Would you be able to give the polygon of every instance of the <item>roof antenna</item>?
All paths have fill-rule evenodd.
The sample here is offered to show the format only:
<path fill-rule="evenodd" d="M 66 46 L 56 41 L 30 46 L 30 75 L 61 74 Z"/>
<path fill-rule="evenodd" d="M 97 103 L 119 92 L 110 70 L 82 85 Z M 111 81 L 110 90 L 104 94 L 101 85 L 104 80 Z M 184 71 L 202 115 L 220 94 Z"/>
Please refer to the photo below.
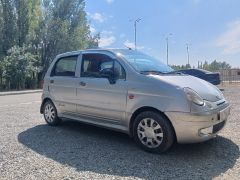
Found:
<path fill-rule="evenodd" d="M 132 48 L 126 45 L 124 45 L 127 49 L 132 50 Z"/>

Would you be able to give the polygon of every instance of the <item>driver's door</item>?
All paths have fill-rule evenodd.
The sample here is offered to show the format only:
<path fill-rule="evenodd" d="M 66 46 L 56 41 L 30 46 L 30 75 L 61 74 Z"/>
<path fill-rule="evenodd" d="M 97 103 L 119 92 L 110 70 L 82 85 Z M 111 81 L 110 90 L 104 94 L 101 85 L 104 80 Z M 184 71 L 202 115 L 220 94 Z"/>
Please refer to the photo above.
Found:
<path fill-rule="evenodd" d="M 119 62 L 107 55 L 99 53 L 88 53 L 82 55 L 82 64 L 80 76 L 79 81 L 77 88 L 77 113 L 81 116 L 86 116 L 96 120 L 97 121 L 108 121 L 117 124 L 121 124 L 125 114 L 126 105 L 127 85 L 124 69 L 122 67 Z M 118 70 L 119 74 L 116 78 L 115 83 L 111 84 L 107 78 L 101 76 L 101 71 L 107 68 L 113 68 L 114 64 Z"/>

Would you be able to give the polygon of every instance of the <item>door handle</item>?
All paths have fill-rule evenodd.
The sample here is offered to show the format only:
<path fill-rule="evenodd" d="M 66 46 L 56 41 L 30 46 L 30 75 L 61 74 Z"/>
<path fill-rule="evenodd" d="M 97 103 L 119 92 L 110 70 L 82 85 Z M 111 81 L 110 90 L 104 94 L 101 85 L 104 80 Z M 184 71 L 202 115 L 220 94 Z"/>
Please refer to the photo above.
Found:
<path fill-rule="evenodd" d="M 50 80 L 50 83 L 53 84 L 54 82 L 54 80 Z"/>
<path fill-rule="evenodd" d="M 86 86 L 86 83 L 82 81 L 78 84 L 81 86 Z"/>

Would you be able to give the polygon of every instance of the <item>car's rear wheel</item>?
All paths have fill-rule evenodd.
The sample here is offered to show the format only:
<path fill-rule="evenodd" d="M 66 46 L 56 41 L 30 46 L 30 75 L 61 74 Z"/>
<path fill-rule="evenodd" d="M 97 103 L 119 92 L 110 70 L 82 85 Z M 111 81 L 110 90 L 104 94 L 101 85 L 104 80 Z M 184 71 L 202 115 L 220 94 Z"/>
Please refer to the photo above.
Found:
<path fill-rule="evenodd" d="M 159 113 L 152 111 L 147 111 L 140 113 L 135 119 L 133 127 L 133 132 L 134 138 L 137 144 L 145 150 L 151 152 L 160 153 L 168 150 L 172 145 L 174 141 L 174 132 L 172 127 L 167 118 Z"/>
<path fill-rule="evenodd" d="M 54 105 L 50 100 L 47 100 L 44 104 L 44 110 L 43 115 L 44 113 L 44 118 L 47 123 L 48 124 L 52 126 L 55 126 L 60 124 L 61 123 L 61 119 L 59 117 L 58 119 L 56 107 Z"/>

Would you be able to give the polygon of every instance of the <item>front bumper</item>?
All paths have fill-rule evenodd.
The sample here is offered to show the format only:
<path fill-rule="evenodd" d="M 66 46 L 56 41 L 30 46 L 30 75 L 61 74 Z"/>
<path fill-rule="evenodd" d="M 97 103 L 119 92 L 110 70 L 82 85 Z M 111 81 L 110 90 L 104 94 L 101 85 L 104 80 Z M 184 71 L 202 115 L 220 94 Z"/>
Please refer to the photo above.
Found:
<path fill-rule="evenodd" d="M 167 115 L 171 122 L 175 130 L 176 136 L 178 143 L 191 143 L 202 142 L 210 139 L 216 136 L 221 130 L 225 125 L 227 121 L 227 119 L 230 113 L 230 106 L 228 103 L 223 106 L 222 106 L 217 109 L 210 111 L 200 113 L 196 114 L 189 113 L 175 112 L 165 112 L 166 116 Z"/>

